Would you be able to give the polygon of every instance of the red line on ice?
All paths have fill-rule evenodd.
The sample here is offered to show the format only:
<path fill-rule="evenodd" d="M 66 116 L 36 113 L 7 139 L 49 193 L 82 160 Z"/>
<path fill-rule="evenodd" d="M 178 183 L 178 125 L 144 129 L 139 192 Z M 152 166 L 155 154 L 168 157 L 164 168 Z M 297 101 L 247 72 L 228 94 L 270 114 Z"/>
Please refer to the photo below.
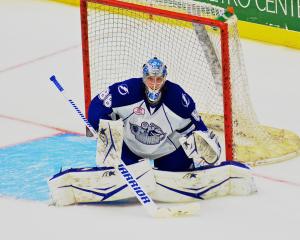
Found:
<path fill-rule="evenodd" d="M 3 118 L 11 120 L 25 123 L 29 124 L 46 128 L 58 131 L 65 133 L 81 135 L 85 135 L 83 133 L 72 131 L 64 129 L 57 127 L 52 126 L 44 124 L 31 121 L 18 118 L 4 115 L 0 114 L 0 118 Z"/>
<path fill-rule="evenodd" d="M 286 184 L 295 186 L 300 187 L 300 183 L 293 182 L 286 180 L 275 178 L 270 176 L 266 176 L 261 174 L 255 173 L 253 173 L 254 176 L 266 179 L 271 181 L 278 182 Z"/>
<path fill-rule="evenodd" d="M 35 59 L 30 60 L 25 62 L 14 65 L 3 69 L 0 69 L 0 74 L 5 72 L 19 68 L 30 64 L 33 63 L 43 60 L 48 58 L 62 53 L 65 52 L 72 50 L 79 47 L 81 45 L 77 44 L 63 49 L 61 49 L 52 53 L 39 57 Z"/>

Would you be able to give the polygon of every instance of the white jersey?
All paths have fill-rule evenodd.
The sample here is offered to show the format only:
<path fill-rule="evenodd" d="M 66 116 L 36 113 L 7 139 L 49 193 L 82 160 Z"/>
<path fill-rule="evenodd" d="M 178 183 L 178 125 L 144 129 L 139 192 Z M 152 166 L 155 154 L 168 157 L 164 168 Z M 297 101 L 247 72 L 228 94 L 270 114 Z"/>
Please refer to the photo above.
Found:
<path fill-rule="evenodd" d="M 91 124 L 98 131 L 99 119 L 110 119 L 114 120 L 122 118 L 124 125 L 124 141 L 130 150 L 135 154 L 143 158 L 157 159 L 175 151 L 180 145 L 178 139 L 182 136 L 188 135 L 195 130 L 199 130 L 206 131 L 207 129 L 196 110 L 194 100 L 178 85 L 169 81 L 166 82 L 162 90 L 162 97 L 159 103 L 155 106 L 151 106 L 146 99 L 145 88 L 142 78 L 135 78 L 114 84 L 94 98 L 91 103 L 88 116 Z"/>

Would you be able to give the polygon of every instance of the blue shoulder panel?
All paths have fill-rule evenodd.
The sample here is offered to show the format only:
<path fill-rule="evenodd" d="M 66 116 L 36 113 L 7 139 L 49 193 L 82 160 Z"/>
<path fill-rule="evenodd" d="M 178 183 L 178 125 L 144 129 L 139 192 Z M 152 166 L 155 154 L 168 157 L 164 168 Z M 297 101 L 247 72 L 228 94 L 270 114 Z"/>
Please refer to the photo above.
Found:
<path fill-rule="evenodd" d="M 192 112 L 195 108 L 195 103 L 191 97 L 177 84 L 169 81 L 167 80 L 165 84 L 163 95 L 163 99 L 162 100 L 165 105 L 175 113 L 181 117 L 184 118 L 190 118 Z"/>
<path fill-rule="evenodd" d="M 191 96 L 184 91 L 178 84 L 168 81 L 166 81 L 164 89 L 163 98 L 163 103 L 171 110 L 176 114 L 181 117 L 185 119 L 190 118 L 191 120 L 191 124 L 195 124 L 195 130 L 198 130 L 207 131 L 207 128 L 196 109 L 196 105 L 194 101 Z"/>
<path fill-rule="evenodd" d="M 116 83 L 109 87 L 111 95 L 112 95 L 112 108 L 124 106 L 133 104 L 140 101 L 144 99 L 144 84 L 142 78 L 133 78 L 117 83 Z"/>
<path fill-rule="evenodd" d="M 111 120 L 111 116 L 114 107 L 119 107 L 129 105 L 142 100 L 144 96 L 144 86 L 142 78 L 134 78 L 113 84 L 93 98 L 90 104 L 88 114 L 88 120 L 95 130 L 98 130 L 99 119 L 104 119 Z"/>

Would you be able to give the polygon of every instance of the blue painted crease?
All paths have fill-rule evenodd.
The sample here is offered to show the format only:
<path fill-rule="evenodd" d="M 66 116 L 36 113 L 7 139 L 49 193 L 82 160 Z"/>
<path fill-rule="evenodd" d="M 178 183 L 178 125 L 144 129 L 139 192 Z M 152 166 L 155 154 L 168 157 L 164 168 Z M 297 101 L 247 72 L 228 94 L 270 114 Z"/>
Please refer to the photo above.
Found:
<path fill-rule="evenodd" d="M 49 199 L 48 180 L 50 177 L 60 172 L 60 170 L 68 168 L 79 168 L 90 169 L 85 166 L 95 166 L 96 150 L 96 140 L 73 134 L 61 134 L 63 135 L 54 136 L 33 141 L 13 146 L 0 149 L 0 195 L 3 196 L 13 197 L 19 199 L 42 201 L 46 201 Z"/>

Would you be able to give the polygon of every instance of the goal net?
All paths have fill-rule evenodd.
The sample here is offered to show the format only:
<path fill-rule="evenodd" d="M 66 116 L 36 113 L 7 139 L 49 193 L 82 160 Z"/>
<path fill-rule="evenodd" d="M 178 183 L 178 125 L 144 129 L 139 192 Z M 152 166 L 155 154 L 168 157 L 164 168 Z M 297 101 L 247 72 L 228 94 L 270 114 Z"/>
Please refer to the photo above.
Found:
<path fill-rule="evenodd" d="M 207 126 L 217 132 L 223 144 L 224 154 L 222 160 L 235 160 L 253 165 L 283 160 L 294 157 L 299 153 L 300 141 L 298 136 L 286 130 L 272 128 L 260 125 L 258 121 L 250 99 L 244 62 L 237 26 L 237 18 L 233 14 L 225 23 L 216 19 L 226 11 L 222 8 L 201 2 L 178 0 L 81 0 L 81 17 L 85 100 L 86 112 L 92 98 L 113 83 L 135 77 L 142 77 L 142 65 L 150 58 L 156 56 L 164 61 L 168 68 L 168 74 L 167 79 L 180 85 L 192 96 L 196 103 L 199 112 Z"/>

